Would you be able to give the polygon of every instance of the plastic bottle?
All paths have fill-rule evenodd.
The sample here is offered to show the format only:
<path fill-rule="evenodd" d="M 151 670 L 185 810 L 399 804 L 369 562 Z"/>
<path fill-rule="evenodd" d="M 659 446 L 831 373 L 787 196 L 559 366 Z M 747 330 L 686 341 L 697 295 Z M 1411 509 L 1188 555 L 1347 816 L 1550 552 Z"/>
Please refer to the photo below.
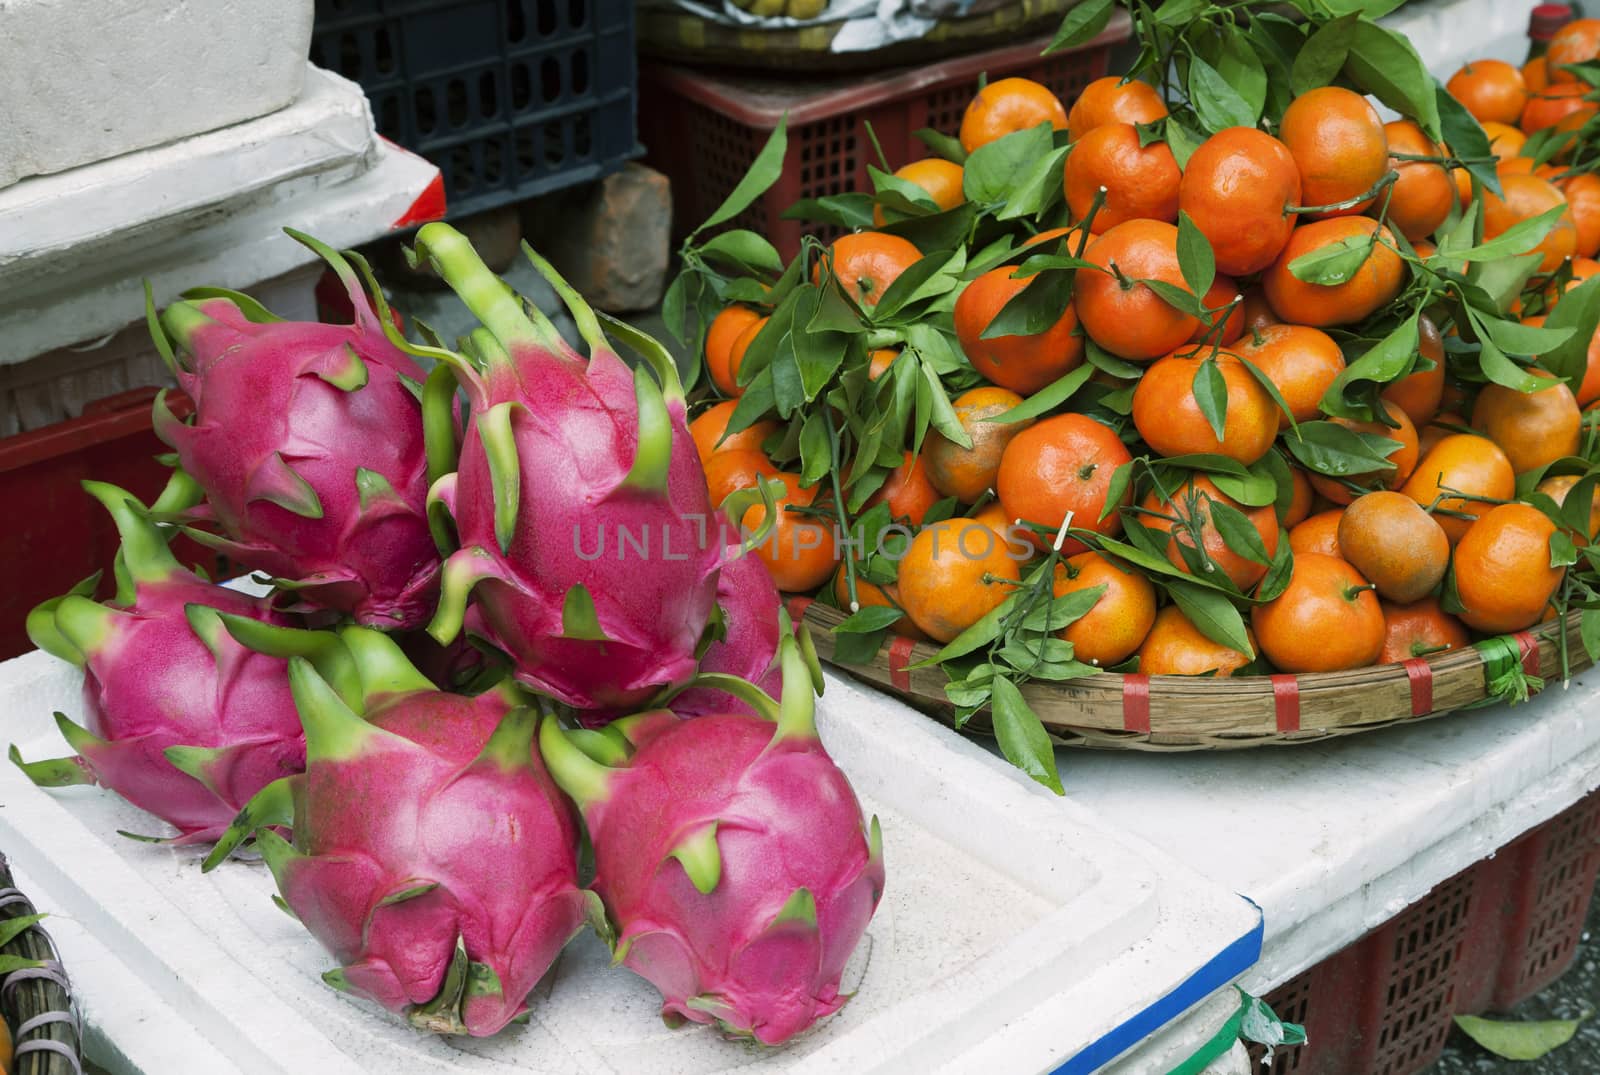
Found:
<path fill-rule="evenodd" d="M 1572 4 L 1545 3 L 1535 7 L 1530 14 L 1528 34 L 1530 43 L 1527 59 L 1532 60 L 1545 54 L 1551 39 L 1557 31 L 1577 17 Z"/>

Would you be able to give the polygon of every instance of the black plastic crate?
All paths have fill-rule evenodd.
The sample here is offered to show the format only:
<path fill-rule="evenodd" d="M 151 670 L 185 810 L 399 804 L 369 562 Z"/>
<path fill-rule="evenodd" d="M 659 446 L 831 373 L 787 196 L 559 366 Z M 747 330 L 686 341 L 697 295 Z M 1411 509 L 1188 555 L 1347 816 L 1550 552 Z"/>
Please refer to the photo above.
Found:
<path fill-rule="evenodd" d="M 316 0 L 311 61 L 361 83 L 371 101 L 379 133 L 433 161 L 443 172 L 450 216 L 463 215 L 601 177 L 642 152 L 636 141 L 636 66 L 632 0 Z"/>

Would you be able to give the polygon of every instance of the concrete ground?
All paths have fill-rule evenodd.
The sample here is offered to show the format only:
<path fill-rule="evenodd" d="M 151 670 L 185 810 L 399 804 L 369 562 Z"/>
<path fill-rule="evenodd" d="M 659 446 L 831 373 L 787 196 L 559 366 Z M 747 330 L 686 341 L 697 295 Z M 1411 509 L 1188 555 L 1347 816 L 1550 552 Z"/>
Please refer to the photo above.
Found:
<path fill-rule="evenodd" d="M 1522 1020 L 1573 1019 L 1591 1015 L 1571 1041 L 1534 1062 L 1511 1062 L 1492 1055 L 1459 1030 L 1453 1031 L 1442 1057 L 1425 1075 L 1592 1075 L 1600 1072 L 1600 1017 L 1600 983 L 1600 899 L 1592 899 L 1582 943 L 1571 969 L 1557 982 L 1500 1018 Z"/>

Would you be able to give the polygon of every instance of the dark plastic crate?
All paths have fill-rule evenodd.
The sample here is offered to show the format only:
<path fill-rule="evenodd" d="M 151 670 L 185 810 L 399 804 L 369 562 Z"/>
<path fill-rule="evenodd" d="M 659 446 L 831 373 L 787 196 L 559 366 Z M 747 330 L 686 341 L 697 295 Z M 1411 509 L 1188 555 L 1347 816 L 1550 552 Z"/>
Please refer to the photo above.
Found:
<path fill-rule="evenodd" d="M 1438 1059 L 1456 1015 L 1511 1009 L 1560 977 L 1576 956 L 1600 866 L 1600 791 L 1595 793 L 1433 889 L 1427 896 L 1387 923 L 1270 992 L 1265 999 L 1281 1019 L 1305 1025 L 1309 1044 L 1280 1052 L 1270 1069 L 1280 1075 L 1413 1075 Z"/>
<path fill-rule="evenodd" d="M 605 176 L 641 153 L 635 137 L 636 66 L 632 0 L 316 0 L 311 61 L 361 83 L 371 101 L 379 133 L 434 162 L 442 171 L 450 216 L 472 213 Z"/>
<path fill-rule="evenodd" d="M 1132 32 L 1127 17 L 1119 12 L 1104 32 L 1078 49 L 1041 57 L 1047 37 L 890 72 L 879 77 L 811 78 L 792 75 L 779 79 L 710 74 L 672 65 L 648 64 L 642 68 L 639 126 L 648 162 L 672 180 L 675 237 L 682 237 L 707 218 L 736 186 L 785 113 L 788 117 L 788 149 L 782 175 L 768 192 L 729 224 L 767 236 L 786 259 L 798 252 L 802 233 L 832 239 L 839 230 L 782 218 L 781 213 L 798 200 L 872 189 L 867 167 L 880 164 L 868 132 L 869 123 L 892 169 L 931 154 L 913 134 L 924 127 L 954 135 L 983 75 L 992 81 L 1005 77 L 1026 77 L 1046 85 L 1069 107 L 1084 87 L 1107 73 L 1110 49 Z"/>

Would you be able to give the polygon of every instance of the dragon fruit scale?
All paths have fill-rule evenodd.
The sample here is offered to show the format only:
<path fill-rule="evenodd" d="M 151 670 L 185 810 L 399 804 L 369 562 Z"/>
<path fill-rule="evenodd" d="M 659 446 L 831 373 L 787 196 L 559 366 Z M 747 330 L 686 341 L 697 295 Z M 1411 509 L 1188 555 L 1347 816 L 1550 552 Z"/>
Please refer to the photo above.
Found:
<path fill-rule="evenodd" d="M 191 535 L 251 568 L 268 574 L 308 606 L 336 610 L 364 623 L 392 629 L 421 626 L 433 614 L 441 560 L 425 515 L 429 474 L 420 401 L 423 370 L 384 334 L 390 318 L 380 294 L 369 297 L 349 259 L 312 238 L 289 232 L 328 261 L 344 284 L 356 314 L 350 325 L 282 321 L 245 296 L 216 289 L 195 290 L 157 316 L 148 308 L 152 338 L 197 409 L 192 424 L 181 423 L 159 396 L 154 409 L 155 429 L 206 493 L 207 503 L 190 511 Z"/>
<path fill-rule="evenodd" d="M 415 257 L 430 263 L 483 324 L 467 341 L 476 362 L 447 351 L 429 352 L 454 368 L 472 409 L 457 472 L 435 484 L 431 503 L 444 505 L 454 520 L 461 546 L 445 563 L 439 611 L 428 630 L 443 643 L 459 633 L 470 594 L 488 640 L 511 656 L 519 680 L 577 709 L 628 711 L 695 674 L 696 654 L 714 607 L 722 542 L 716 538 L 704 474 L 687 425 L 683 392 L 670 356 L 654 341 L 612 321 L 613 329 L 649 359 L 661 383 L 643 366 L 631 371 L 607 342 L 594 311 L 526 244 L 523 250 L 567 303 L 589 347 L 587 360 L 565 343 L 548 320 L 490 272 L 463 236 L 445 224 L 428 224 L 416 236 Z"/>
<path fill-rule="evenodd" d="M 266 623 L 287 623 L 261 600 L 210 583 L 180 566 L 167 546 L 167 535 L 146 517 L 144 507 L 121 488 L 87 481 L 83 485 L 111 514 L 123 543 L 116 562 L 117 594 L 108 605 L 91 601 L 95 578 L 33 610 L 26 622 L 31 639 L 43 649 L 84 669 L 85 729 L 58 712 L 56 721 L 78 757 L 24 763 L 14 746 L 10 755 L 36 783 L 48 786 L 98 782 L 179 829 L 179 843 L 210 841 L 223 833 L 240 807 L 263 787 L 304 767 L 306 745 L 289 690 L 284 661 L 253 652 L 230 637 L 221 623 L 224 614 Z M 188 481 L 179 473 L 157 506 L 180 507 L 193 496 L 174 496 Z"/>
<path fill-rule="evenodd" d="M 733 546 L 726 550 L 718 581 L 717 598 L 723 625 L 723 636 L 709 644 L 699 663 L 700 674 L 728 675 L 752 682 L 770 694 L 781 691 L 781 675 L 776 658 L 781 635 L 782 601 L 764 561 Z M 671 711 L 682 717 L 718 713 L 755 713 L 755 709 L 742 698 L 711 686 L 692 685 L 670 700 Z"/>
<path fill-rule="evenodd" d="M 781 707 L 766 699 L 766 717 L 730 714 L 681 719 L 663 710 L 621 719 L 599 732 L 564 732 L 551 720 L 542 725 L 539 742 L 551 774 L 582 808 L 595 853 L 594 889 L 603 901 L 616 937 L 613 958 L 648 979 L 663 995 L 663 1019 L 717 1024 L 727 1033 L 778 1045 L 845 1004 L 839 988 L 843 970 L 877 906 L 886 880 L 877 818 L 865 826 L 854 792 L 816 738 L 812 686 L 799 642 L 786 635 L 779 646 L 784 688 Z M 612 768 L 596 758 L 624 759 L 626 765 Z"/>
<path fill-rule="evenodd" d="M 573 811 L 549 777 L 533 745 L 538 717 L 510 683 L 471 698 L 438 690 L 409 663 L 393 640 L 370 628 L 344 627 L 337 637 L 319 632 L 287 632 L 230 619 L 227 626 L 263 649 L 312 654 L 289 657 L 289 677 L 307 737 L 307 772 L 270 785 L 249 803 L 203 865 L 210 871 L 250 833 L 276 880 L 283 904 L 341 964 L 322 977 L 331 987 L 376 1001 L 422 1030 L 490 1036 L 527 1010 L 527 998 L 568 941 L 599 913 L 592 895 L 577 887 L 578 829 Z M 279 825 L 292 830 L 292 843 L 277 833 Z"/>

